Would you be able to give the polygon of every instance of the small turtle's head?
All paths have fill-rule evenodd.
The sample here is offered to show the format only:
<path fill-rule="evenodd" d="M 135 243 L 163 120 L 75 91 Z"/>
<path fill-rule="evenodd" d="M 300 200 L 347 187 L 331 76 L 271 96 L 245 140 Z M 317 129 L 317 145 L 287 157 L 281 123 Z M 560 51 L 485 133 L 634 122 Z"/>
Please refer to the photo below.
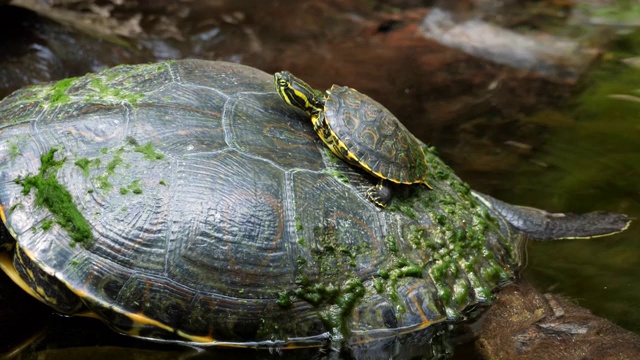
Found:
<path fill-rule="evenodd" d="M 276 90 L 282 99 L 292 106 L 302 109 L 310 115 L 317 115 L 324 107 L 324 98 L 321 92 L 312 88 L 305 82 L 297 78 L 287 71 L 282 71 L 274 74 L 275 84 Z"/>

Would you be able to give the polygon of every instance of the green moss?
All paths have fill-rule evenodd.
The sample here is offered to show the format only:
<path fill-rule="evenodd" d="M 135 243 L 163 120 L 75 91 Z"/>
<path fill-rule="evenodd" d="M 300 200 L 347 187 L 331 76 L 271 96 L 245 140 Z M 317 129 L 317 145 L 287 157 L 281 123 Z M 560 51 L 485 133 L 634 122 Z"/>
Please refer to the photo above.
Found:
<path fill-rule="evenodd" d="M 351 242 L 346 243 L 337 229 L 331 226 L 317 226 L 313 228 L 311 243 L 313 247 L 311 262 L 301 256 L 296 259 L 296 269 L 295 288 L 281 291 L 278 296 L 278 302 L 280 306 L 289 306 L 291 301 L 304 301 L 318 308 L 318 314 L 325 325 L 337 335 L 345 336 L 350 331 L 347 323 L 354 306 L 365 296 L 365 289 L 359 276 L 356 272 L 356 259 L 358 255 L 364 253 L 362 247 Z M 299 241 L 300 246 L 305 246 L 306 241 Z M 302 223 L 298 231 L 303 231 Z M 294 218 L 300 223 L 300 218 Z"/>
<path fill-rule="evenodd" d="M 458 283 L 454 286 L 454 293 L 455 297 L 453 300 L 460 306 L 464 305 L 467 300 L 468 302 L 469 296 L 469 288 L 468 284 L 463 280 L 465 279 L 458 279 Z"/>
<path fill-rule="evenodd" d="M 168 185 L 162 178 L 159 182 L 159 185 L 165 186 L 169 186 Z"/>
<path fill-rule="evenodd" d="M 74 164 L 82 169 L 84 176 L 89 176 L 89 165 L 91 161 L 89 159 L 85 158 L 80 158 L 82 159 L 78 159 Z"/>
<path fill-rule="evenodd" d="M 327 159 L 328 159 L 329 163 L 333 164 L 337 164 L 341 162 L 341 161 L 336 155 L 332 153 L 330 149 L 329 149 L 325 146 L 323 146 L 323 150 L 325 154 Z"/>
<path fill-rule="evenodd" d="M 469 185 L 467 183 L 460 181 L 452 179 L 449 180 L 451 186 L 458 194 L 462 195 L 466 195 L 470 194 L 471 189 Z"/>
<path fill-rule="evenodd" d="M 348 314 L 352 311 L 357 301 L 363 297 L 365 293 L 365 289 L 360 279 L 360 278 L 355 277 L 346 281 L 346 283 L 342 286 L 337 294 L 337 304 L 341 311 L 341 316 L 344 320 Z"/>
<path fill-rule="evenodd" d="M 75 204 L 71 195 L 56 179 L 55 174 L 65 161 L 65 159 L 59 160 L 55 160 L 54 156 L 58 149 L 53 148 L 48 153 L 41 155 L 41 166 L 39 174 L 26 177 L 22 179 L 16 179 L 17 183 L 23 186 L 23 194 L 28 195 L 33 187 L 36 189 L 36 205 L 46 207 L 54 217 L 56 222 L 69 233 L 73 243 L 78 242 L 89 242 L 93 237 L 90 225 L 82 215 Z"/>
<path fill-rule="evenodd" d="M 374 288 L 378 294 L 386 294 L 392 302 L 399 313 L 406 311 L 403 299 L 401 299 L 398 293 L 398 281 L 403 278 L 408 277 L 412 277 L 423 278 L 423 264 L 414 264 L 404 257 L 402 257 L 392 262 L 389 267 L 378 269 L 377 274 L 378 278 L 374 279 Z"/>
<path fill-rule="evenodd" d="M 76 82 L 78 78 L 74 77 L 75 78 L 70 78 L 64 79 L 59 81 L 51 87 L 50 91 L 49 100 L 48 98 L 50 104 L 55 106 L 56 105 L 61 105 L 69 102 L 71 97 L 67 94 L 67 90 Z"/>
<path fill-rule="evenodd" d="M 44 220 L 41 226 L 42 230 L 46 231 L 50 230 L 53 224 L 53 219 L 48 219 Z"/>
<path fill-rule="evenodd" d="M 143 154 L 145 159 L 150 160 L 160 160 L 164 158 L 164 155 L 160 153 L 156 152 L 151 142 L 147 142 L 144 146 L 136 146 L 134 149 L 135 152 L 141 153 Z"/>
<path fill-rule="evenodd" d="M 126 140 L 126 144 L 131 146 L 135 147 L 139 146 L 139 144 L 137 140 L 132 136 L 127 136 L 125 140 Z"/>
<path fill-rule="evenodd" d="M 97 93 L 98 98 L 105 100 L 109 100 L 109 102 L 118 101 L 124 101 L 129 103 L 133 105 L 137 104 L 138 101 L 144 97 L 144 94 L 132 93 L 128 91 L 118 87 L 113 87 L 106 84 L 100 76 L 100 74 L 95 74 L 89 82 L 89 87 Z M 92 99 L 96 100 L 95 95 Z"/>
<path fill-rule="evenodd" d="M 304 229 L 301 220 L 300 222 L 300 217 L 297 215 L 295 215 L 294 218 L 296 232 L 300 232 Z"/>
<path fill-rule="evenodd" d="M 340 171 L 336 170 L 324 170 L 323 172 L 335 178 L 339 181 L 346 184 L 350 184 L 350 182 L 348 178 L 345 174 Z"/>
<path fill-rule="evenodd" d="M 385 238 L 387 246 L 387 247 L 393 254 L 397 255 L 397 250 L 398 252 L 396 241 L 394 237 L 390 235 L 386 235 L 388 236 Z"/>
<path fill-rule="evenodd" d="M 134 194 L 142 194 L 143 191 L 140 185 L 140 180 L 134 180 L 129 184 L 125 187 L 121 187 L 118 192 L 122 195 L 125 195 L 131 192 Z"/>
<path fill-rule="evenodd" d="M 377 275 L 382 279 L 389 279 L 390 277 L 389 270 L 384 268 L 380 268 L 379 270 L 378 268 Z"/>
<path fill-rule="evenodd" d="M 140 180 L 134 180 L 128 185 L 127 186 L 128 189 L 132 191 L 132 193 L 137 194 L 142 194 L 143 191 L 140 184 Z"/>
<path fill-rule="evenodd" d="M 400 211 L 408 217 L 412 219 L 416 219 L 417 217 L 415 212 L 412 207 L 404 205 L 400 205 L 399 208 Z"/>
<path fill-rule="evenodd" d="M 17 144 L 13 143 L 12 142 L 9 146 L 8 152 L 10 159 L 14 159 L 21 155 L 22 155 L 18 148 Z"/>
<path fill-rule="evenodd" d="M 112 160 L 106 165 L 105 173 L 101 175 L 96 177 L 98 184 L 98 188 L 104 190 L 108 190 L 114 187 L 109 181 L 110 176 L 115 175 L 115 170 L 118 166 L 122 165 L 123 161 L 121 154 L 124 150 L 120 148 L 113 156 Z"/>
<path fill-rule="evenodd" d="M 115 168 L 123 163 L 121 155 L 120 157 L 121 152 L 117 152 L 114 156 L 112 160 L 107 164 L 106 170 L 109 174 L 113 174 L 115 172 Z"/>

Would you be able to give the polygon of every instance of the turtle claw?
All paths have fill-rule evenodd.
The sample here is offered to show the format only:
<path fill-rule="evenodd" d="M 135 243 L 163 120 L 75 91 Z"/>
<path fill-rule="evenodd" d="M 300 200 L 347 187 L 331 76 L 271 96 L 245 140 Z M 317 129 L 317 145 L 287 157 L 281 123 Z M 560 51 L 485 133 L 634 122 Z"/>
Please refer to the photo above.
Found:
<path fill-rule="evenodd" d="M 386 185 L 382 180 L 380 183 L 367 189 L 366 194 L 367 199 L 371 201 L 378 206 L 382 208 L 386 207 L 390 201 L 392 197 L 392 195 L 390 187 Z"/>

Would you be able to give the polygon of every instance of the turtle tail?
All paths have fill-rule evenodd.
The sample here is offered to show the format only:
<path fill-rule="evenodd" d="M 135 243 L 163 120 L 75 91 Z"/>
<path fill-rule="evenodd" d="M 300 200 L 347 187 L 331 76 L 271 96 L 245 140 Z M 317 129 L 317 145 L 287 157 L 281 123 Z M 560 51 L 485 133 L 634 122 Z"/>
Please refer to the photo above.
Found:
<path fill-rule="evenodd" d="M 629 226 L 632 219 L 626 215 L 622 214 L 601 211 L 597 211 L 583 214 L 559 213 L 551 213 L 535 208 L 513 205 L 504 202 L 484 194 L 473 191 L 473 196 L 494 212 L 501 216 L 512 226 L 516 229 L 536 240 L 583 239 L 612 235 L 626 230 Z"/>

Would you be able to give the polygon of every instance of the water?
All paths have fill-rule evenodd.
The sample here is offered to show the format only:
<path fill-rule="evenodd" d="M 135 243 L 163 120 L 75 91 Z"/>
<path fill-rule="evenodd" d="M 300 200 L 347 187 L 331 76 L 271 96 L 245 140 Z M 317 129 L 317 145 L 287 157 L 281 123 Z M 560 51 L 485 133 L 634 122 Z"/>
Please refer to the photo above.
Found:
<path fill-rule="evenodd" d="M 502 187 L 494 186 L 492 194 L 511 203 L 523 204 L 559 212 L 586 212 L 596 210 L 605 210 L 625 213 L 637 219 L 640 215 L 640 106 L 638 95 L 640 85 L 640 69 L 627 65 L 628 60 L 640 53 L 637 34 L 620 37 L 615 43 L 608 60 L 599 65 L 585 81 L 581 91 L 560 107 L 553 109 L 543 109 L 524 120 L 524 123 L 540 125 L 545 129 L 544 144 L 512 170 L 500 173 Z M 598 315 L 604 317 L 629 330 L 640 333 L 640 313 L 637 308 L 640 298 L 637 286 L 640 281 L 640 227 L 636 221 L 625 233 L 606 238 L 586 240 L 542 243 L 530 242 L 528 248 L 528 263 L 523 276 L 542 290 L 564 295 Z M 469 182 L 481 187 L 496 183 L 488 179 L 468 178 Z"/>

